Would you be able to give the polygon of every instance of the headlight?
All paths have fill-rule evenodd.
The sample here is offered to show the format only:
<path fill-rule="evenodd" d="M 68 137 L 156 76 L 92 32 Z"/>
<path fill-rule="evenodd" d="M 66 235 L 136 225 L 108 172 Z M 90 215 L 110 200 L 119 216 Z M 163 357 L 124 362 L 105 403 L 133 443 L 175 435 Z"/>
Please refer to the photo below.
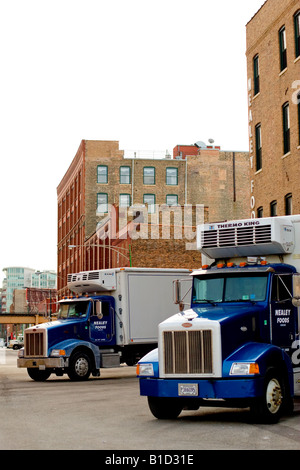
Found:
<path fill-rule="evenodd" d="M 142 363 L 137 365 L 137 375 L 140 376 L 154 376 L 154 372 L 153 365 L 152 363 Z"/>
<path fill-rule="evenodd" d="M 56 357 L 65 356 L 65 350 L 55 349 L 53 349 L 50 354 L 51 357 Z"/>
<path fill-rule="evenodd" d="M 18 354 L 18 358 L 23 358 L 24 356 L 24 348 L 20 348 L 22 349 L 19 349 Z"/>
<path fill-rule="evenodd" d="M 259 365 L 256 363 L 233 363 L 230 370 L 230 375 L 250 375 L 259 374 Z"/>

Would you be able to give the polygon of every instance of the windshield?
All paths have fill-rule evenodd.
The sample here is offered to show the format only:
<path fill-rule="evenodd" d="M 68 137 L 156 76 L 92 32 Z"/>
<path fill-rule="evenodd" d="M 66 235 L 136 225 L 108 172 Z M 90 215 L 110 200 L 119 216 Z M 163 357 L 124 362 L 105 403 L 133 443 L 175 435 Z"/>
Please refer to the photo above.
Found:
<path fill-rule="evenodd" d="M 264 301 L 266 297 L 267 285 L 268 276 L 264 273 L 260 274 L 221 274 L 205 275 L 194 278 L 192 300 L 194 304 L 207 303 L 235 302 L 246 301 Z"/>
<path fill-rule="evenodd" d="M 62 319 L 73 318 L 81 318 L 86 316 L 89 303 L 89 301 L 80 301 L 76 302 L 66 302 L 60 303 L 60 305 L 58 313 L 58 318 Z"/>

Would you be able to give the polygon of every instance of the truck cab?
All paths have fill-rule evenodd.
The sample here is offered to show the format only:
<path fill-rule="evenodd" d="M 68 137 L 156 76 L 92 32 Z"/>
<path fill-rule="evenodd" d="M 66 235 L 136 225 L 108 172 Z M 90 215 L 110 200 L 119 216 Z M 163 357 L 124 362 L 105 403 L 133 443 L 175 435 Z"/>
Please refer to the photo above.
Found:
<path fill-rule="evenodd" d="M 300 217 L 290 218 L 248 220 L 201 226 L 198 232 L 198 245 L 205 262 L 201 269 L 192 272 L 192 292 L 189 306 L 160 324 L 158 348 L 140 361 L 138 367 L 141 395 L 147 396 L 150 409 L 156 418 L 175 418 L 185 409 L 197 409 L 201 406 L 249 407 L 257 420 L 270 423 L 277 422 L 283 412 L 292 411 L 294 396 L 300 393 L 299 322 L 299 265 Z M 180 305 L 180 283 L 176 283 L 176 302 Z"/>
<path fill-rule="evenodd" d="M 19 352 L 18 367 L 26 367 L 30 377 L 37 381 L 44 381 L 53 373 L 59 376 L 67 373 L 71 380 L 85 380 L 91 375 L 98 376 L 100 365 L 100 351 L 99 347 L 104 345 L 108 348 L 115 343 L 115 332 L 113 328 L 114 300 L 111 296 L 88 296 L 65 298 L 60 301 L 56 320 L 45 324 L 36 325 L 25 330 L 25 342 L 24 349 Z"/>

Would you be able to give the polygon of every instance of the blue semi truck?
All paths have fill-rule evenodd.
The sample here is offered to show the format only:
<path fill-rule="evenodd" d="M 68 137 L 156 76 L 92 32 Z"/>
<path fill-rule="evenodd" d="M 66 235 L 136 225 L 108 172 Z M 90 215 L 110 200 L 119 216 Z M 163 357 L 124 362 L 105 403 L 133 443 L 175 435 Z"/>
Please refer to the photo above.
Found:
<path fill-rule="evenodd" d="M 74 294 L 60 300 L 57 320 L 26 328 L 24 336 L 24 348 L 20 350 L 17 365 L 21 368 L 26 368 L 30 377 L 36 381 L 45 381 L 53 374 L 60 376 L 67 374 L 72 381 L 87 380 L 90 375 L 99 376 L 101 368 L 117 367 L 121 364 L 134 365 L 145 354 L 157 346 L 157 324 L 178 310 L 172 301 L 173 281 L 182 276 L 188 276 L 191 270 L 185 269 L 124 268 L 101 270 L 87 271 L 68 275 L 68 288 Z"/>
<path fill-rule="evenodd" d="M 176 302 L 180 304 L 180 311 L 160 324 L 158 334 L 158 348 L 152 351 L 139 361 L 137 368 L 140 386 L 140 395 L 148 397 L 148 405 L 153 415 L 159 419 L 176 419 L 184 409 L 195 410 L 202 406 L 249 407 L 257 422 L 276 423 L 282 414 L 293 410 L 293 398 L 300 395 L 300 348 L 299 344 L 300 268 L 300 215 L 271 218 L 242 220 L 198 226 L 197 244 L 202 256 L 203 268 L 191 272 L 192 281 L 191 300 L 186 310 L 180 298 L 180 281 L 175 281 Z"/>

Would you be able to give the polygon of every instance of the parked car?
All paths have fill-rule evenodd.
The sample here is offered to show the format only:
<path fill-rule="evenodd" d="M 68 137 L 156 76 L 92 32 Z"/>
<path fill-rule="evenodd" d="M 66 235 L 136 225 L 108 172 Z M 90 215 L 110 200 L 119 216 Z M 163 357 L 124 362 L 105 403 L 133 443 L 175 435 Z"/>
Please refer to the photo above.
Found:
<path fill-rule="evenodd" d="M 8 348 L 11 348 L 15 350 L 17 349 L 21 349 L 24 345 L 24 337 L 22 336 L 17 336 L 17 339 L 14 339 L 10 340 L 9 345 L 8 343 Z"/>

